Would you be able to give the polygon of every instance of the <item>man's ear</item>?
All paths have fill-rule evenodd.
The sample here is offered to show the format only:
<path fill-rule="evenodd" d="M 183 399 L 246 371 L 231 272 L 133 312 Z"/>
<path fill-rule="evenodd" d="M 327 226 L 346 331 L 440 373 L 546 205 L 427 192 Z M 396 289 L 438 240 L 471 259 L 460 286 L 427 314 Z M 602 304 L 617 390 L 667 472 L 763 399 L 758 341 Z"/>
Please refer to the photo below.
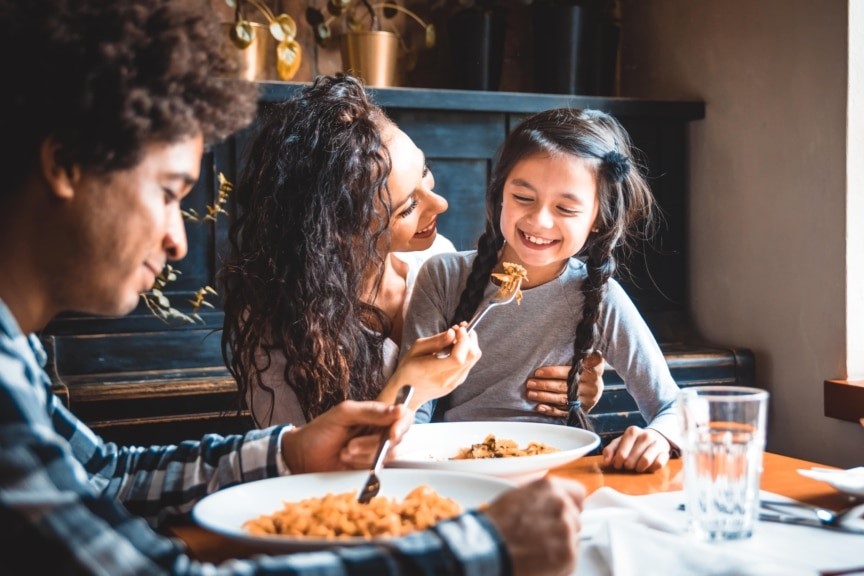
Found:
<path fill-rule="evenodd" d="M 75 187 L 80 178 L 80 168 L 76 165 L 69 165 L 63 160 L 62 147 L 53 137 L 44 139 L 40 147 L 40 165 L 43 176 L 56 197 L 60 199 L 70 199 L 74 197 Z"/>

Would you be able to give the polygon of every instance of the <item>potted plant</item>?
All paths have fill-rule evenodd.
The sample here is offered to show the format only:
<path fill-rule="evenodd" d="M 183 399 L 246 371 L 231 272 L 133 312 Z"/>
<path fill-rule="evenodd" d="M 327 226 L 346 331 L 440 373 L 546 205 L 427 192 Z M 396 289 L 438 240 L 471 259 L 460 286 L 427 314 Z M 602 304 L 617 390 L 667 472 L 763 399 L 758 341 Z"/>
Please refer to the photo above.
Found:
<path fill-rule="evenodd" d="M 392 2 L 373 2 L 369 0 L 328 0 L 324 9 L 311 6 L 306 10 L 306 19 L 313 31 L 313 36 L 317 44 L 326 47 L 332 44 L 335 37 L 339 37 L 344 70 L 360 77 L 369 86 L 391 86 L 395 84 L 397 57 L 402 39 L 392 20 L 400 12 L 425 29 L 424 45 L 429 49 L 436 44 L 436 32 L 433 24 L 426 22 L 415 13 L 403 6 Z"/>
<path fill-rule="evenodd" d="M 240 51 L 241 73 L 246 79 L 253 80 L 270 79 L 269 68 L 274 65 L 279 79 L 287 81 L 293 78 L 299 68 L 302 58 L 301 46 L 296 40 L 297 28 L 295 20 L 285 12 L 277 15 L 261 0 L 226 0 L 226 4 L 234 9 L 234 21 L 226 24 L 230 41 L 228 45 Z M 266 20 L 267 26 L 251 20 L 248 14 L 250 9 L 255 9 Z M 271 38 L 276 42 L 274 47 Z"/>

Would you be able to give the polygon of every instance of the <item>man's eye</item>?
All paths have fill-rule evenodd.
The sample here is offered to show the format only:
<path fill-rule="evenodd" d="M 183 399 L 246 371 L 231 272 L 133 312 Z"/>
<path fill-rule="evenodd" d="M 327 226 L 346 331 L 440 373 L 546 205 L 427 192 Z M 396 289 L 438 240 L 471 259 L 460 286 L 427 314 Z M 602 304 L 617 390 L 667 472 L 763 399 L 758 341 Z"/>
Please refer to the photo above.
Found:
<path fill-rule="evenodd" d="M 172 190 L 168 188 L 163 188 L 163 192 L 165 196 L 166 203 L 175 202 L 179 202 L 179 195 Z"/>

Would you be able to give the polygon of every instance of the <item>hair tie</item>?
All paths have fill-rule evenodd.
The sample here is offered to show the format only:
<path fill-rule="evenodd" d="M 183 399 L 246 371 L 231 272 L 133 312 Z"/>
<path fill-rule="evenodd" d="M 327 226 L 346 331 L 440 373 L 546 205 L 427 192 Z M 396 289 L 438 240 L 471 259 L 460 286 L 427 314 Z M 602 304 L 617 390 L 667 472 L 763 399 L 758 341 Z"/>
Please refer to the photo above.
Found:
<path fill-rule="evenodd" d="M 581 428 L 583 424 L 581 424 L 583 416 L 580 416 L 581 408 L 581 401 L 577 399 L 568 402 L 567 407 L 568 407 L 567 426 L 572 427 L 577 427 Z"/>
<path fill-rule="evenodd" d="M 623 181 L 629 173 L 630 167 L 630 163 L 628 157 L 615 150 L 611 150 L 604 154 L 602 159 L 609 173 L 615 182 L 619 183 Z"/>

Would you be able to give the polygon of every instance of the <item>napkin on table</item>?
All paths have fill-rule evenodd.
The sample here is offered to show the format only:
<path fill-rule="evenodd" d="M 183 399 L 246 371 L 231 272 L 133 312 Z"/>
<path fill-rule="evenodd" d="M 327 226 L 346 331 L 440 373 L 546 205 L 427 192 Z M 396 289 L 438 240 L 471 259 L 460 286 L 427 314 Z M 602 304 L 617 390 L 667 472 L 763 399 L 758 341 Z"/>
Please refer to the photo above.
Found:
<path fill-rule="evenodd" d="M 702 542 L 687 533 L 685 513 L 677 509 L 684 497 L 681 491 L 641 496 L 626 495 L 608 487 L 602 487 L 586 499 L 583 517 L 583 539 L 576 576 L 690 576 L 694 574 L 712 576 L 781 576 L 817 575 L 821 569 L 848 565 L 859 549 L 864 551 L 864 540 L 851 540 L 854 536 L 841 535 L 830 541 L 824 540 L 834 535 L 828 531 L 797 526 L 758 524 L 751 539 L 725 542 Z"/>
<path fill-rule="evenodd" d="M 828 483 L 838 490 L 851 494 L 859 496 L 864 496 L 864 467 L 858 467 L 846 470 L 814 467 L 809 469 L 798 469 L 798 473 L 802 475 L 810 478 Z"/>

